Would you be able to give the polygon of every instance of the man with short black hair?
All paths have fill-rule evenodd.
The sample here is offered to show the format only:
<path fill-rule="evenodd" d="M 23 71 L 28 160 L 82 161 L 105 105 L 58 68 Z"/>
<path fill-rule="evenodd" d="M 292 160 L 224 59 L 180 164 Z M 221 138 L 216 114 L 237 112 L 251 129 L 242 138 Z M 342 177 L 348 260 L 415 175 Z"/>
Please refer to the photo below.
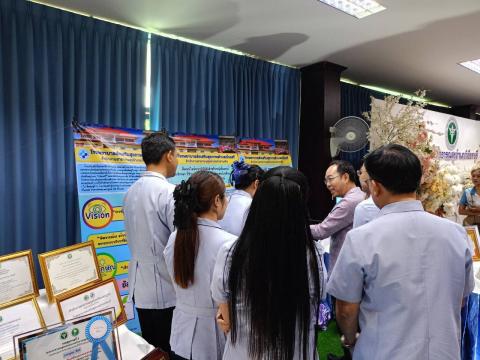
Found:
<path fill-rule="evenodd" d="M 336 260 L 344 241 L 346 234 L 352 227 L 355 207 L 365 198 L 365 194 L 355 185 L 355 171 L 353 167 L 349 162 L 341 160 L 336 160 L 331 162 L 326 172 L 324 181 L 333 198 L 338 197 L 343 198 L 333 208 L 321 224 L 311 225 L 311 230 L 313 238 L 317 240 L 331 238 L 330 243 L 329 272 L 335 265 Z"/>
<path fill-rule="evenodd" d="M 354 228 L 358 227 L 365 224 L 369 222 L 379 215 L 379 209 L 374 203 L 372 198 L 370 194 L 368 183 L 370 179 L 369 175 L 363 163 L 357 173 L 362 191 L 364 191 L 366 195 L 366 199 L 359 203 L 356 207 L 354 212 L 353 227 Z"/>
<path fill-rule="evenodd" d="M 368 155 L 365 161 L 365 167 L 370 177 L 368 182 L 373 201 L 381 210 L 378 217 L 368 223 L 349 232 L 327 285 L 327 291 L 336 298 L 337 322 L 343 333 L 342 341 L 344 346 L 353 350 L 353 360 L 388 360 L 460 359 L 460 327 L 462 300 L 466 298 L 474 288 L 472 265 L 472 254 L 466 232 L 463 227 L 450 221 L 425 212 L 420 201 L 415 199 L 422 175 L 420 160 L 408 148 L 393 144 L 380 147 Z"/>
<path fill-rule="evenodd" d="M 142 335 L 149 343 L 166 351 L 170 351 L 169 343 L 173 310 L 176 302 L 174 289 L 162 254 L 170 235 L 174 230 L 173 222 L 174 208 L 173 192 L 175 185 L 168 183 L 167 178 L 175 176 L 178 161 L 174 141 L 164 133 L 153 133 L 146 136 L 142 142 L 142 157 L 146 165 L 146 171 L 130 188 L 125 195 L 123 211 L 125 216 L 125 227 L 131 258 L 129 265 L 129 300 L 133 300 L 138 312 Z"/>

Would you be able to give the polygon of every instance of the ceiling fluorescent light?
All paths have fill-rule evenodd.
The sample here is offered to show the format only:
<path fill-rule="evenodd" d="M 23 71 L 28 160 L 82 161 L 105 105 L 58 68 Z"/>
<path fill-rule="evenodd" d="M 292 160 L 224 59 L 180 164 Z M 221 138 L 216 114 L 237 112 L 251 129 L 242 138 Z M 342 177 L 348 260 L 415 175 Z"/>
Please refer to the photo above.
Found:
<path fill-rule="evenodd" d="M 385 7 L 381 5 L 377 2 L 373 0 L 316 0 L 322 3 L 326 4 L 346 13 L 359 19 L 363 18 L 370 15 L 377 13 L 386 9 Z"/>
<path fill-rule="evenodd" d="M 473 60 L 460 63 L 458 64 L 473 71 L 480 74 L 480 59 L 476 59 L 478 60 Z"/>

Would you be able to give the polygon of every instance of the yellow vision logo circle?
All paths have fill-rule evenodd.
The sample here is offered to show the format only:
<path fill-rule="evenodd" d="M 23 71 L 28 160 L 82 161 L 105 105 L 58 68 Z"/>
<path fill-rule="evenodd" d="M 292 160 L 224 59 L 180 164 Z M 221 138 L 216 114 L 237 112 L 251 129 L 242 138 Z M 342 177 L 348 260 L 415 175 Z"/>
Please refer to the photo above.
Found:
<path fill-rule="evenodd" d="M 116 275 L 117 266 L 114 256 L 113 258 L 110 254 L 102 253 L 98 253 L 97 256 L 98 261 L 101 275 L 102 276 L 102 280 L 107 280 L 112 278 Z"/>
<path fill-rule="evenodd" d="M 113 216 L 113 209 L 109 202 L 102 198 L 92 198 L 84 204 L 82 211 L 83 220 L 88 226 L 92 228 L 97 229 L 103 228 L 110 224 L 112 220 Z"/>

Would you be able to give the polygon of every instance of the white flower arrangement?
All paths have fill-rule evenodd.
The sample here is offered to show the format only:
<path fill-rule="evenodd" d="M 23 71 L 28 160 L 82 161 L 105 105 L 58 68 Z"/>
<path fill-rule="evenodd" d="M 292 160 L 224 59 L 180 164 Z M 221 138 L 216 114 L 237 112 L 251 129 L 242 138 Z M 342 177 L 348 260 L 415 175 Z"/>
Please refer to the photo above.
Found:
<path fill-rule="evenodd" d="M 458 200 L 462 193 L 464 178 L 458 169 L 454 164 L 442 165 L 437 157 L 439 150 L 437 146 L 433 145 L 432 138 L 433 131 L 426 126 L 431 124 L 423 121 L 426 91 L 417 91 L 415 95 L 421 99 L 417 101 L 409 100 L 406 105 L 398 109 L 399 96 L 386 96 L 383 103 L 372 100 L 370 112 L 364 114 L 365 118 L 371 123 L 368 137 L 370 141 L 370 148 L 374 149 L 382 145 L 393 143 L 399 144 L 407 147 L 415 153 L 421 161 L 423 173 L 418 197 L 423 203 L 425 210 L 441 215 L 452 216 L 456 215 Z"/>

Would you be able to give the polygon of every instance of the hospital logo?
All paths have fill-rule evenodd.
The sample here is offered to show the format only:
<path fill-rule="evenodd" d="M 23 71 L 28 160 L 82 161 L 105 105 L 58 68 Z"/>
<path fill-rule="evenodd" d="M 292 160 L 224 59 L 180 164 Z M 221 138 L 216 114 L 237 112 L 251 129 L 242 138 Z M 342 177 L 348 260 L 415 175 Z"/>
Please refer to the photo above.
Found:
<path fill-rule="evenodd" d="M 85 149 L 80 149 L 78 153 L 79 157 L 83 160 L 89 159 L 88 158 L 90 154 L 89 151 Z"/>
<path fill-rule="evenodd" d="M 112 220 L 113 216 L 113 209 L 109 202 L 102 198 L 92 198 L 84 204 L 82 211 L 82 216 L 85 224 L 94 229 L 100 229 L 105 227 L 109 225 Z"/>
<path fill-rule="evenodd" d="M 458 124 L 455 118 L 456 117 L 450 117 L 447 123 L 445 131 L 446 145 L 449 151 L 450 150 L 454 150 L 457 144 L 459 135 L 459 129 Z"/>
<path fill-rule="evenodd" d="M 98 261 L 102 280 L 107 280 L 112 278 L 115 276 L 117 269 L 117 263 L 114 257 L 113 258 L 110 254 L 102 253 L 98 253 L 97 256 Z"/>

